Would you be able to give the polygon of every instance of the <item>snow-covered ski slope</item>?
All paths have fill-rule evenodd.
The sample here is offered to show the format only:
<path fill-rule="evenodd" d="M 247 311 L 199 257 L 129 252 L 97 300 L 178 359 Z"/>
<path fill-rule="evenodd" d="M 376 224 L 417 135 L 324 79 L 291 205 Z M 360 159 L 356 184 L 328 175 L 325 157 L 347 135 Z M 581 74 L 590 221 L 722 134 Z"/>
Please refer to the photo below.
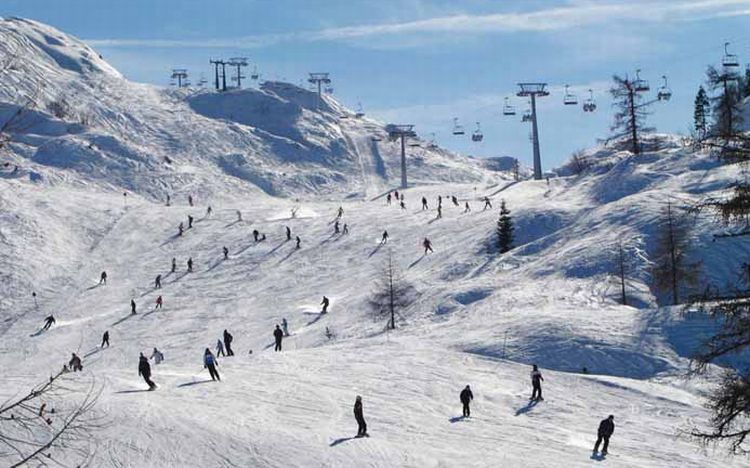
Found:
<path fill-rule="evenodd" d="M 668 199 L 687 205 L 708 196 L 719 196 L 740 171 L 675 144 L 639 157 L 600 150 L 601 164 L 585 175 L 513 183 L 483 169 L 480 164 L 446 153 L 429 153 L 413 187 L 405 191 L 406 211 L 374 195 L 394 185 L 395 152 L 384 156 L 387 178 L 381 178 L 371 140 L 356 120 L 344 119 L 335 126 L 318 110 L 301 121 L 272 120 L 260 131 L 257 116 L 225 95 L 206 93 L 187 96 L 130 83 L 107 71 L 117 95 L 90 96 L 89 109 L 112 110 L 118 131 L 95 125 L 74 135 L 49 131 L 55 120 L 45 115 L 44 135 L 28 128 L 16 135 L 6 155 L 22 168 L 15 175 L 7 168 L 0 179 L 0 364 L 5 372 L 0 399 L 24 390 L 57 371 L 74 351 L 84 358 L 84 371 L 71 378 L 94 381 L 103 390 L 96 409 L 112 423 L 93 439 L 91 466 L 163 467 L 167 466 L 576 467 L 580 466 L 657 467 L 746 467 L 749 459 L 701 449 L 678 433 L 709 418 L 702 395 L 711 382 L 681 379 L 689 352 L 708 325 L 677 310 L 658 309 L 648 270 L 659 214 Z M 367 301 L 389 251 L 419 295 L 392 333 L 371 317 Z M 737 270 L 750 253 L 739 237 L 713 240 L 716 227 L 708 217 L 695 220 L 695 259 L 703 260 L 706 280 L 719 285 L 737 281 Z M 257 139 L 253 159 L 278 175 L 260 182 L 228 173 L 212 148 L 234 131 L 241 146 Z M 274 139 L 290 146 L 315 139 L 329 125 L 344 136 L 323 140 L 339 141 L 360 153 L 321 153 L 330 161 L 288 160 Z M 488 251 L 501 197 L 506 200 L 516 223 L 516 249 L 501 257 Z M 222 382 L 210 382 L 201 360 L 204 348 L 213 347 L 225 328 L 234 335 L 235 357 L 218 359 Z M 617 241 L 623 241 L 633 258 L 628 290 L 634 307 L 618 306 L 613 255 Z M 611 413 L 617 426 L 606 461 L 590 459 L 598 422 Z M 166 361 L 153 368 L 158 390 L 150 393 L 137 374 L 137 357 L 155 347 L 165 353 Z M 539 364 L 544 375 L 544 402 L 529 406 L 531 362 Z M 352 404 L 362 394 L 370 438 L 356 440 Z M 291 334 L 280 354 L 273 351 L 272 329 L 286 317 Z M 471 419 L 462 421 L 458 392 L 469 383 L 475 393 Z M 289 177 L 294 197 L 274 197 L 264 184 L 277 183 Z M 354 166 L 339 179 L 308 179 L 345 165 L 349 155 Z M 94 137 L 114 144 L 94 157 L 84 150 Z M 2 25 L 52 35 L 47 26 L 13 21 Z M 350 233 L 334 235 L 334 219 L 340 205 Z M 159 166 L 167 147 L 183 149 L 169 168 Z M 178 237 L 177 225 L 193 214 L 195 226 Z M 52 313 L 58 321 L 48 332 L 38 333 L 44 318 Z M 301 238 L 301 249 L 285 239 L 284 226 Z M 103 331 L 110 330 L 111 348 L 97 349 Z M 328 315 L 319 315 L 321 296 L 332 299 Z M 430 238 L 436 252 L 423 256 L 421 241 Z M 436 219 L 437 196 L 443 196 L 443 218 Z M 484 195 L 491 195 L 494 209 L 481 210 Z M 254 228 L 268 236 L 264 242 L 253 242 Z M 158 294 L 164 297 L 164 309 L 152 310 Z M 260 91 L 247 91 L 235 97 L 252 100 Z M 97 285 L 102 270 L 108 272 L 108 285 Z M 161 120 L 163 110 L 172 108 L 174 120 Z M 152 289 L 157 274 L 163 275 L 161 290 Z M 387 245 L 379 245 L 384 229 L 391 235 Z M 430 210 L 420 210 L 421 196 L 428 198 Z M 131 317 L 129 300 L 137 302 L 138 314 Z M 177 258 L 177 273 L 169 273 L 171 258 Z M 186 273 L 187 258 L 194 259 L 194 272 Z M 172 207 L 162 203 L 165 194 L 172 193 Z M 187 194 L 193 194 L 196 206 L 187 206 Z"/>

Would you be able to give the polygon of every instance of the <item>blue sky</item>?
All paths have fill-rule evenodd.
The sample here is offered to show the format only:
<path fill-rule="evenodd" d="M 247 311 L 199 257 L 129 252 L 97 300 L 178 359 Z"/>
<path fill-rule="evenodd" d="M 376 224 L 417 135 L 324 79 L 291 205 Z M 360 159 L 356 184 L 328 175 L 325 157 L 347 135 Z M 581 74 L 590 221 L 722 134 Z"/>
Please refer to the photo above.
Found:
<path fill-rule="evenodd" d="M 654 106 L 651 122 L 661 131 L 689 132 L 693 98 L 707 65 L 720 61 L 725 40 L 743 64 L 750 62 L 750 0 L 536 0 L 514 1 L 488 0 L 150 0 L 0 0 L 0 15 L 25 17 L 44 22 L 88 41 L 131 80 L 167 85 L 172 67 L 188 68 L 195 80 L 201 73 L 211 79 L 210 57 L 247 56 L 266 79 L 284 79 L 296 84 L 311 71 L 329 71 L 334 80 L 335 96 L 353 108 L 360 100 L 367 114 L 395 123 L 414 123 L 423 136 L 435 132 L 439 145 L 477 156 L 515 155 L 530 165 L 529 125 L 501 115 L 502 98 L 514 95 L 518 81 L 547 81 L 553 94 L 540 102 L 539 113 L 543 164 L 547 168 L 561 164 L 574 150 L 590 146 L 607 136 L 612 114 L 606 91 L 613 73 L 633 73 L 637 67 L 656 86 L 666 74 L 675 97 L 668 103 Z M 562 88 L 567 83 L 582 96 L 592 87 L 599 107 L 594 115 L 562 104 Z M 480 145 L 451 135 L 452 120 L 455 116 L 471 130 L 479 120 L 486 139 Z M 523 100 L 513 98 L 519 112 L 526 106 Z"/>

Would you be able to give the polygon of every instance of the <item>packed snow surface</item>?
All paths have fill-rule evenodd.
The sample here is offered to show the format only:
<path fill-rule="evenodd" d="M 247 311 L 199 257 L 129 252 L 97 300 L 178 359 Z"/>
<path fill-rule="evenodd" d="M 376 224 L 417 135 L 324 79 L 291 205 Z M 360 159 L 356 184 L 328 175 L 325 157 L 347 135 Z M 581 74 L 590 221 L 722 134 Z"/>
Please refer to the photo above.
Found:
<path fill-rule="evenodd" d="M 0 31 L 50 69 L 49 100 L 74 92 L 87 117 L 72 123 L 40 109 L 30 124 L 16 129 L 4 157 L 12 162 L 0 172 L 0 364 L 5 372 L 0 399 L 19 394 L 61 368 L 73 351 L 83 357 L 84 370 L 68 378 L 90 382 L 102 391 L 96 410 L 111 423 L 94 435 L 90 466 L 137 467 L 193 466 L 548 467 L 734 467 L 747 466 L 748 459 L 701 448 L 679 433 L 708 420 L 704 396 L 712 381 L 683 379 L 689 354 L 712 323 L 674 309 L 657 307 L 664 300 L 651 289 L 649 270 L 659 218 L 668 198 L 683 206 L 720 194 L 739 172 L 674 143 L 662 150 L 637 157 L 601 149 L 603 163 L 584 175 L 516 182 L 476 161 L 426 147 L 410 163 L 413 184 L 404 193 L 405 210 L 382 195 L 398 185 L 398 151 L 385 137 L 382 123 L 354 118 L 340 103 L 282 83 L 227 93 L 168 91 L 128 82 L 83 44 L 44 25 L 23 20 L 3 20 Z M 727 284 L 750 253 L 746 245 L 731 238 L 713 240 L 717 225 L 709 218 L 694 221 L 695 258 L 704 262 L 704 282 Z M 387 331 L 385 319 L 374 319 L 368 302 L 389 255 L 417 292 L 413 303 L 399 315 L 396 331 Z M 501 199 L 506 200 L 516 226 L 515 249 L 501 256 L 493 250 L 493 232 Z M 202 364 L 203 350 L 215 347 L 225 328 L 234 335 L 235 356 L 218 358 L 222 382 L 212 382 Z M 618 285 L 613 279 L 615 248 L 622 240 L 630 258 L 628 292 L 632 306 L 617 305 Z M 615 414 L 616 429 L 606 459 L 590 457 L 600 419 Z M 156 346 L 166 359 L 151 369 L 158 389 L 151 393 L 137 374 L 139 352 L 149 355 Z M 362 395 L 370 437 L 357 439 L 352 409 L 356 395 Z M 545 401 L 530 404 L 530 364 L 542 368 Z M 462 419 L 458 393 L 469 383 L 475 395 L 471 418 Z M 290 327 L 281 352 L 274 352 L 272 330 L 285 317 Z M 348 235 L 334 232 L 338 207 L 342 208 Z M 40 332 L 43 319 L 52 313 L 58 322 L 48 331 Z M 104 330 L 109 330 L 111 348 L 98 348 Z M 322 295 L 332 300 L 328 314 L 320 315 Z M 81 462 L 57 451 L 60 462 L 71 465 Z M 178 235 L 189 214 L 195 218 L 193 227 Z M 423 254 L 424 238 L 430 238 L 435 253 Z M 164 298 L 164 309 L 153 309 L 158 295 Z M 108 272 L 107 285 L 98 285 L 101 271 Z M 130 299 L 136 301 L 138 314 L 130 315 Z M 438 197 L 442 197 L 442 218 L 437 218 Z M 253 229 L 267 237 L 255 243 Z M 485 195 L 494 206 L 483 210 Z M 160 273 L 162 289 L 153 288 Z"/>

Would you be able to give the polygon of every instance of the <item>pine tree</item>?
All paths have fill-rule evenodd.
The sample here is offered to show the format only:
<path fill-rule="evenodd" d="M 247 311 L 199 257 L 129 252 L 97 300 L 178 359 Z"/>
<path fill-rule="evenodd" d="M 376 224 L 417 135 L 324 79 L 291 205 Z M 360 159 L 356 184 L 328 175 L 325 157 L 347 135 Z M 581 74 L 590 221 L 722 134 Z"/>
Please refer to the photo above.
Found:
<path fill-rule="evenodd" d="M 686 262 L 687 252 L 690 246 L 689 229 L 684 219 L 679 219 L 675 214 L 670 201 L 665 211 L 657 236 L 657 243 L 654 255 L 654 263 L 652 269 L 652 274 L 655 288 L 659 291 L 669 292 L 672 298 L 672 305 L 680 304 L 680 292 L 686 285 L 694 285 L 697 277 L 698 264 Z"/>
<path fill-rule="evenodd" d="M 713 106 L 713 118 L 711 132 L 711 136 L 727 139 L 732 139 L 740 133 L 740 125 L 742 121 L 741 110 L 739 106 L 740 100 L 738 85 L 739 77 L 737 73 L 731 72 L 724 70 L 719 71 L 711 65 L 706 72 L 709 89 L 715 94 L 711 99 Z"/>
<path fill-rule="evenodd" d="M 512 248 L 513 240 L 513 234 L 514 230 L 512 218 L 504 200 L 501 200 L 500 213 L 496 230 L 498 239 L 497 240 L 498 249 L 501 254 L 507 252 Z"/>
<path fill-rule="evenodd" d="M 614 84 L 610 91 L 614 101 L 613 106 L 616 110 L 614 116 L 614 121 L 610 130 L 615 133 L 612 138 L 622 138 L 628 150 L 637 155 L 641 153 L 641 138 L 644 133 L 653 132 L 653 128 L 644 126 L 648 113 L 646 109 L 648 103 L 643 103 L 641 94 L 637 88 L 637 80 L 632 80 L 615 75 L 613 78 Z"/>
<path fill-rule="evenodd" d="M 700 86 L 694 102 L 694 129 L 699 139 L 705 138 L 708 130 L 708 125 L 707 118 L 710 111 L 710 102 L 707 94 L 703 86 Z"/>

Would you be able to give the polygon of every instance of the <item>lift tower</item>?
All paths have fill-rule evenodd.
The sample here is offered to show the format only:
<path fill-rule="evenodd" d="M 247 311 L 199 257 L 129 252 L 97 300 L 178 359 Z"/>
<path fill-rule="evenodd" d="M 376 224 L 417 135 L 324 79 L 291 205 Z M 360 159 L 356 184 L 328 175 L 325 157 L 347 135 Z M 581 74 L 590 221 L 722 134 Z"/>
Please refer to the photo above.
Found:
<path fill-rule="evenodd" d="M 416 132 L 413 130 L 414 126 L 413 124 L 390 124 L 386 126 L 386 130 L 391 141 L 401 140 L 401 188 L 406 190 L 407 186 L 406 157 L 406 139 L 412 137 L 412 138 L 417 136 Z"/>
<path fill-rule="evenodd" d="M 533 147 L 533 167 L 535 180 L 542 180 L 541 158 L 540 154 L 538 128 L 536 106 L 536 96 L 542 97 L 550 95 L 546 89 L 547 83 L 517 83 L 520 89 L 517 93 L 517 97 L 530 97 L 531 109 L 532 137 Z"/>
<path fill-rule="evenodd" d="M 209 62 L 215 66 L 215 89 L 218 91 L 227 91 L 226 80 L 226 67 L 227 63 L 223 60 L 215 60 L 211 59 Z M 222 82 L 220 87 L 219 78 L 219 66 L 221 66 L 221 76 Z"/>
<path fill-rule="evenodd" d="M 227 65 L 231 66 L 236 67 L 236 74 L 234 78 L 237 84 L 237 88 L 241 90 L 241 80 L 246 77 L 241 72 L 242 67 L 248 67 L 248 59 L 245 57 L 236 57 L 228 59 Z"/>
<path fill-rule="evenodd" d="M 318 103 L 319 106 L 321 99 L 322 85 L 328 85 L 332 82 L 329 76 L 329 73 L 325 72 L 317 72 L 313 73 L 309 73 L 308 82 L 312 84 L 317 85 Z"/>
<path fill-rule="evenodd" d="M 188 78 L 188 74 L 187 69 L 173 69 L 172 72 L 171 78 L 176 81 L 176 87 L 181 88 L 189 85 Z"/>

